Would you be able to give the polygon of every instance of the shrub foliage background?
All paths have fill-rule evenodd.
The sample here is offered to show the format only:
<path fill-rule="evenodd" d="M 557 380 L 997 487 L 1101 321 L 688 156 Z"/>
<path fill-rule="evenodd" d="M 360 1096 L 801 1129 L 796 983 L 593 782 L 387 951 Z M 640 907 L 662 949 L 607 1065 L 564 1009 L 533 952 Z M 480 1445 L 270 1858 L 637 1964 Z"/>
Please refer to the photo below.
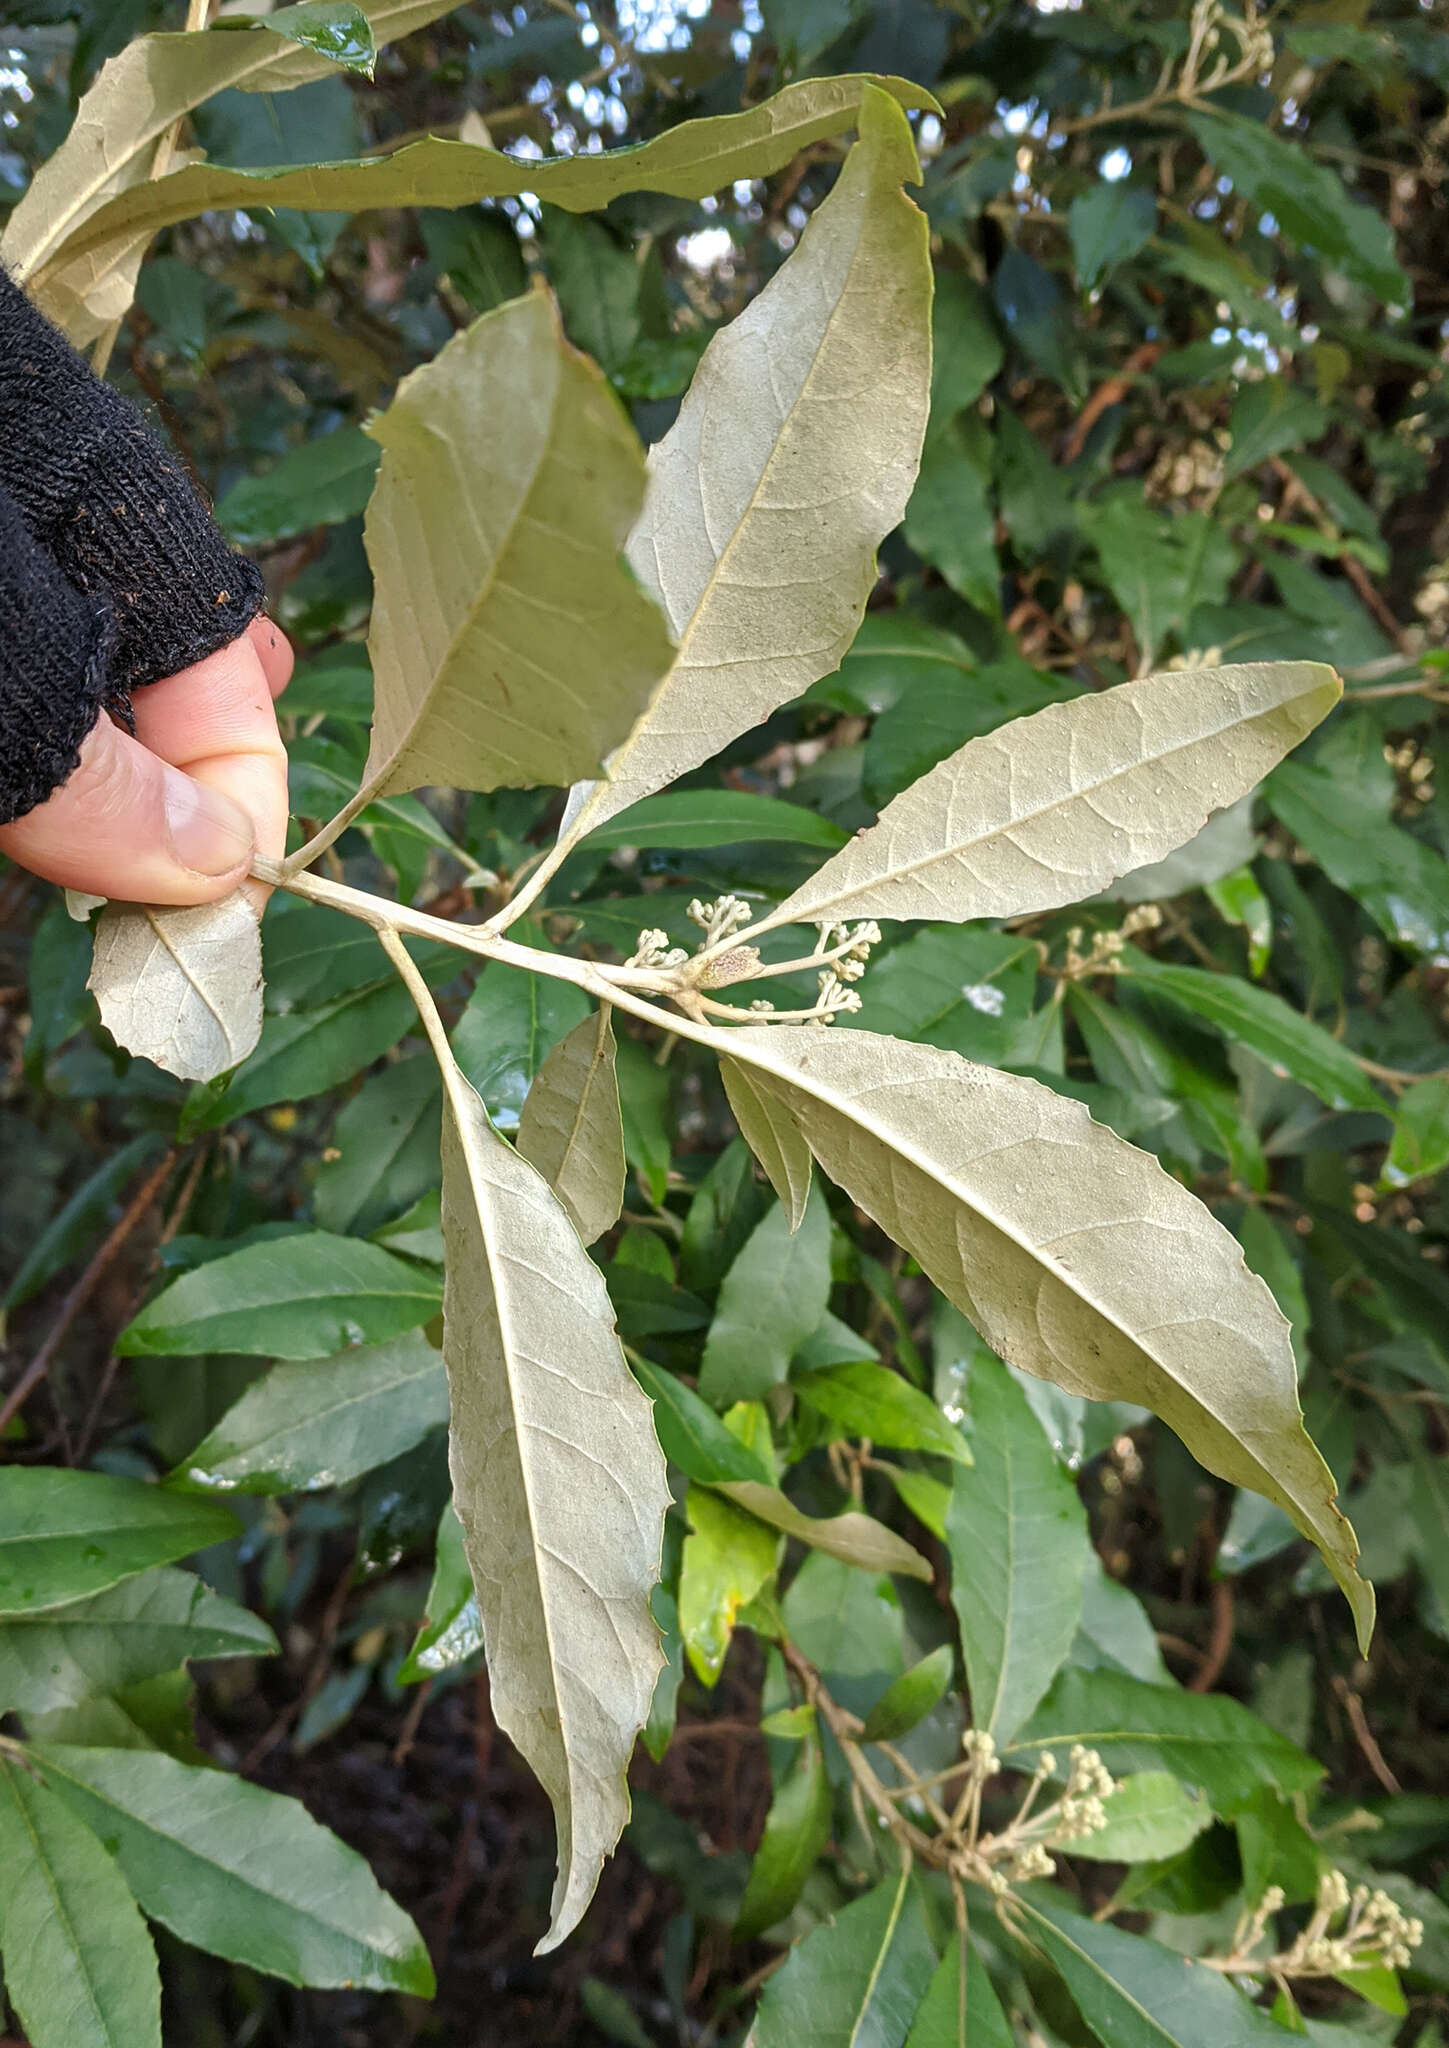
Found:
<path fill-rule="evenodd" d="M 145 1574 L 95 1593 L 72 1544 L 63 1629 L 0 1628 L 6 1732 L 109 1757 L 54 1810 L 11 1757 L 6 1858 L 39 1839 L 113 1958 L 136 1955 L 131 1892 L 159 1926 L 169 2040 L 740 2039 L 763 1981 L 756 2041 L 957 2040 L 1044 2042 L 1434 2041 L 1449 1978 L 1443 1718 L 1449 1275 L 1443 1270 L 1449 814 L 1433 755 L 1449 589 L 1442 259 L 1449 39 L 1424 10 L 1290 8 L 1263 26 L 1204 10 L 869 7 L 795 0 L 754 13 L 460 9 L 289 93 L 219 92 L 192 119 L 213 164 L 313 163 L 444 131 L 548 155 L 646 138 L 818 73 L 893 73 L 929 88 L 941 110 L 915 119 L 938 277 L 932 423 L 921 477 L 857 643 L 837 672 L 693 777 L 646 832 L 593 838 L 562 870 L 527 936 L 621 957 L 646 925 L 688 943 L 692 899 L 781 899 L 892 796 L 975 734 L 1153 666 L 1316 658 L 1345 674 L 1346 700 L 1317 736 L 1183 852 L 1085 908 L 992 926 L 890 928 L 863 984 L 860 1023 L 1050 1081 L 1169 1167 L 1231 1227 L 1293 1321 L 1307 1418 L 1346 1494 L 1384 1617 L 1366 1663 L 1327 1575 L 1276 1509 L 1209 1479 L 1160 1425 L 1009 1374 L 903 1256 L 823 1185 L 796 1238 L 737 1137 L 711 1061 L 620 1029 L 627 1214 L 596 1251 L 645 1390 L 680 1409 L 661 1619 L 672 1659 L 635 1772 L 635 1816 L 580 1935 L 538 1963 L 553 1862 L 547 1806 L 495 1731 L 448 1497 L 437 1367 L 402 1339 L 342 1415 L 298 1305 L 252 1344 L 242 1322 L 172 1343 L 116 1341 L 161 1283 L 255 1244 L 324 1229 L 408 1260 L 420 1301 L 436 1298 L 438 1085 L 407 998 L 368 935 L 316 905 L 276 901 L 265 925 L 269 1018 L 262 1047 L 229 1082 L 192 1091 L 111 1045 L 85 991 L 89 935 L 23 874 L 4 875 L 10 1002 L 0 1221 L 8 1280 L 8 1538 L 67 1496 L 60 1468 L 191 1479 L 134 1539 Z M 700 204 L 636 195 L 587 220 L 526 200 L 448 211 L 211 213 L 161 233 L 111 357 L 259 558 L 304 659 L 287 698 L 297 816 L 321 824 L 358 780 L 370 711 L 361 520 L 377 457 L 359 424 L 455 331 L 541 274 L 649 440 L 667 428 L 706 339 L 771 276 L 836 175 L 839 141 Z M 953 1980 L 949 1889 L 900 1867 L 843 1760 L 855 1714 L 926 1775 L 957 1761 L 965 1649 L 1014 1598 L 1068 1655 L 1007 1776 L 971 1752 L 987 1829 L 1008 1827 L 1042 1746 L 1085 1741 L 1134 1789 L 1105 1832 L 1067 1834 L 1011 1933 L 973 1892 L 971 1968 Z M 335 849 L 347 878 L 452 916 L 483 912 L 552 838 L 559 797 L 387 798 Z M 104 59 L 172 14 L 41 0 L 9 11 L 5 174 L 18 197 Z M 507 1132 L 549 1050 L 585 1017 L 572 989 L 425 961 L 468 1076 Z M 790 1546 L 683 1473 L 738 1440 L 815 1516 L 854 1504 L 926 1553 L 931 1586 Z M 143 1817 L 201 1753 L 326 1820 L 410 1912 L 438 1967 L 436 2007 L 376 1995 L 428 1988 L 415 1936 L 345 1853 L 223 1775 L 181 1861 Z M 1425 1928 L 1408 1970 L 1339 1967 L 1357 1956 L 1306 1953 L 1321 1913 L 1338 1929 L 1334 1870 L 1383 1890 Z M 1031 1553 L 949 1495 L 961 1435 L 1030 1531 Z M 75 1967 L 31 1938 L 18 1885 L 0 1914 L 11 1997 L 39 2033 L 25 1971 Z M 1154 1946 L 1239 1961 L 1259 2014 L 1215 1972 L 1191 1977 Z M 1080 1619 L 1055 1596 L 1084 1566 L 1078 1497 L 1093 1537 Z M 151 1993 L 91 1958 L 99 2005 Z M 270 1841 L 275 1903 L 233 1868 Z M 355 33 L 337 7 L 302 28 Z M 1118 1901 L 1112 1927 L 1067 1917 Z M 694 1385 L 735 1437 L 687 1405 Z"/>

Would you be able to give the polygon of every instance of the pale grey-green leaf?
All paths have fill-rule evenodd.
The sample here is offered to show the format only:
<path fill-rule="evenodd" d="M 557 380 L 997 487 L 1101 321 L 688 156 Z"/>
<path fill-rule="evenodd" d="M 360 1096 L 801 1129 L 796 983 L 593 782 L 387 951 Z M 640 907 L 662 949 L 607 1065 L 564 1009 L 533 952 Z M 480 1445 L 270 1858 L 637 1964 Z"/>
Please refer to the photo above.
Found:
<path fill-rule="evenodd" d="M 710 756 L 836 666 L 853 639 L 875 580 L 875 551 L 902 516 L 919 462 L 929 402 L 931 277 L 925 218 L 901 188 L 920 176 L 908 125 L 896 100 L 868 85 L 861 105 L 860 134 L 828 199 L 814 212 L 798 247 L 764 291 L 710 342 L 673 428 L 650 452 L 648 496 L 628 552 L 641 579 L 658 597 L 680 644 L 673 665 L 650 707 L 608 763 L 608 778 L 573 804 L 565 833 L 570 843 Z"/>
<path fill-rule="evenodd" d="M 540 289 L 484 315 L 403 381 L 391 406 L 369 429 L 384 453 L 366 520 L 366 542 L 377 585 L 369 644 L 375 679 L 374 726 L 361 799 L 437 783 L 480 790 L 566 781 L 594 772 L 644 704 L 671 657 L 665 622 L 622 563 L 621 550 L 645 490 L 643 450 L 600 370 L 566 343 L 552 299 Z"/>
<path fill-rule="evenodd" d="M 722 1056 L 719 1067 L 726 1095 L 739 1130 L 766 1174 L 788 1216 L 791 1229 L 797 1231 L 804 1216 L 811 1186 L 812 1157 L 792 1118 L 770 1097 L 754 1087 L 749 1069 Z"/>
<path fill-rule="evenodd" d="M 530 1089 L 520 1118 L 517 1142 L 520 1153 L 544 1176 L 571 1218 L 584 1245 L 591 1244 L 617 1222 L 624 1200 L 626 1170 L 613 1031 L 608 1005 L 601 1005 L 596 1015 L 577 1026 L 551 1050 Z"/>
<path fill-rule="evenodd" d="M 262 1023 L 262 958 L 258 918 L 245 893 L 239 890 L 218 902 L 187 908 L 162 908 L 110 902 L 97 921 L 89 986 L 97 998 L 103 1023 L 120 1046 L 184 1079 L 208 1082 L 249 1056 L 260 1038 Z"/>
<path fill-rule="evenodd" d="M 963 920 L 1018 915 L 1078 901 L 1191 840 L 1211 812 L 1238 801 L 1334 707 L 1342 688 L 1333 670 L 1318 663 L 1261 663 L 1154 675 L 1057 704 L 973 740 L 892 800 L 874 827 L 854 839 L 764 921 L 764 927 L 847 918 Z"/>
<path fill-rule="evenodd" d="M 254 91 L 281 91 L 325 76 L 332 67 L 326 59 L 263 27 L 246 32 L 159 34 L 138 37 L 108 61 L 83 97 L 67 139 L 47 159 L 10 215 L 0 247 L 0 258 L 22 283 L 35 277 L 108 201 L 133 199 L 151 177 L 158 145 L 175 122 L 212 95 L 231 87 Z M 153 223 L 121 224 L 107 247 L 81 256 L 38 284 L 37 297 L 79 347 L 128 310 Z M 449 11 L 455 0 L 361 0 L 378 48 Z"/>
<path fill-rule="evenodd" d="M 444 1067 L 443 1226 L 447 1253 L 443 1343 L 452 1397 L 451 1460 L 455 1501 L 478 1594 L 496 1718 L 541 1780 L 554 1808 L 559 1850 L 550 1929 L 539 1949 L 556 1947 L 578 1922 L 629 1813 L 626 1766 L 663 1660 L 648 1597 L 658 1577 L 664 1515 L 671 1499 L 648 1403 L 625 1365 L 602 1276 L 584 1252 L 570 1218 L 539 1173 L 492 1130 L 481 1101 L 451 1061 Z"/>
<path fill-rule="evenodd" d="M 1246 1269 L 1238 1243 L 1157 1161 L 1093 1122 L 1084 1107 L 1028 1079 L 980 1067 L 952 1053 L 864 1032 L 748 1025 L 726 1032 L 691 1025 L 684 1033 L 751 1065 L 758 1084 L 792 1114 L 823 1170 L 905 1248 L 1004 1359 L 1089 1398 L 1142 1403 L 1169 1422 L 1205 1467 L 1278 1503 L 1319 1547 L 1353 1608 L 1362 1640 L 1372 1631 L 1373 1591 L 1355 1570 L 1357 1540 L 1335 1503 L 1334 1479 L 1303 1428 L 1288 1324 L 1264 1284 Z"/>

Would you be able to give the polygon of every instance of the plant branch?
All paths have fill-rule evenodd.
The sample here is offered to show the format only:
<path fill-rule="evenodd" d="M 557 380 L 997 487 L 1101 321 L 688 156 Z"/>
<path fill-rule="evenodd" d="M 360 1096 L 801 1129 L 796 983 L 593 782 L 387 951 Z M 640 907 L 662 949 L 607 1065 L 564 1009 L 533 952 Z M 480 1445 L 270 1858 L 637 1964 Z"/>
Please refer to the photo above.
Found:
<path fill-rule="evenodd" d="M 174 1147 L 169 1149 L 140 1185 L 123 1214 L 97 1250 L 64 1301 L 54 1324 L 21 1378 L 0 1407 L 0 1436 L 51 1367 L 69 1330 L 107 1271 L 151 1206 L 173 1170 L 179 1153 Z"/>

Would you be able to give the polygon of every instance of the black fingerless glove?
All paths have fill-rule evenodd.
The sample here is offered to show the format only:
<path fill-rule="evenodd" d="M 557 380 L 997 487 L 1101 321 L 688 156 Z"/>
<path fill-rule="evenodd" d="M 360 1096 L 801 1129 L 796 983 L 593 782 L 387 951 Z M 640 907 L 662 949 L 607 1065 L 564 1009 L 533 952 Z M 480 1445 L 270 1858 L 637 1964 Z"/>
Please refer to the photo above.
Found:
<path fill-rule="evenodd" d="M 105 384 L 0 269 L 0 825 L 43 802 L 75 768 L 79 749 L 105 705 L 126 713 L 131 690 L 196 663 L 239 635 L 262 605 L 262 580 L 255 566 L 229 549 L 174 456 L 152 435 L 137 410 Z"/>

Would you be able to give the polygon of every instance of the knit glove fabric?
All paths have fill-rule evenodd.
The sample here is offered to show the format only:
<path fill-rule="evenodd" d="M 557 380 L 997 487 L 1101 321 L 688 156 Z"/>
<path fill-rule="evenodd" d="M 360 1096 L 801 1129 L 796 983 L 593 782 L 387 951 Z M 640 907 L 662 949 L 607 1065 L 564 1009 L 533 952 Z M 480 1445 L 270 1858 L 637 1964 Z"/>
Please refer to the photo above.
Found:
<path fill-rule="evenodd" d="M 0 824 L 11 822 L 45 800 L 70 774 L 104 704 L 125 712 L 132 690 L 201 661 L 243 632 L 263 601 L 262 579 L 255 566 L 229 549 L 176 459 L 150 432 L 138 411 L 103 382 L 0 269 Z"/>

